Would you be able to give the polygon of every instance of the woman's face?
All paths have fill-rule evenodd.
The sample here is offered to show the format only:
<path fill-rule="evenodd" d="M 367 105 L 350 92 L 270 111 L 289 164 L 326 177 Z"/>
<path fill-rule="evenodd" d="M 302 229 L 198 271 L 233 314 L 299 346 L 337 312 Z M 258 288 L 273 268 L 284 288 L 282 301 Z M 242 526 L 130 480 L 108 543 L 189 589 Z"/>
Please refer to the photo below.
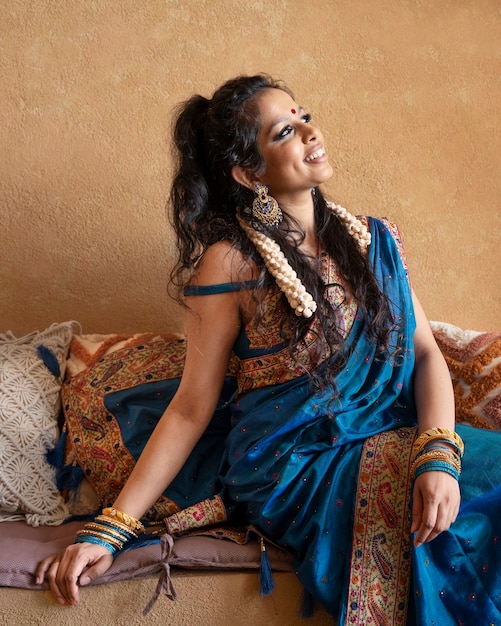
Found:
<path fill-rule="evenodd" d="M 312 188 L 329 180 L 333 172 L 326 153 L 322 133 L 311 124 L 311 118 L 285 91 L 278 89 L 266 89 L 259 98 L 258 105 L 260 116 L 260 130 L 258 138 L 258 145 L 265 162 L 265 172 L 257 178 L 267 185 L 271 194 L 281 203 L 294 202 L 311 193 Z"/>

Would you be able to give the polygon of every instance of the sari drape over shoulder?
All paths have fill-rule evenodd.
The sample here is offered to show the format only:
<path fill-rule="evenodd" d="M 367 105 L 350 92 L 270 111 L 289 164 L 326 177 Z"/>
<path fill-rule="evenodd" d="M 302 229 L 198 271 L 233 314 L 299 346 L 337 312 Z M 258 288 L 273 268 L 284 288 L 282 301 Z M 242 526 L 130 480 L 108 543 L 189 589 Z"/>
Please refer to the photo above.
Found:
<path fill-rule="evenodd" d="M 399 626 L 413 623 L 439 626 L 493 624 L 501 625 L 501 473 L 491 454 L 501 455 L 501 433 L 458 426 L 466 445 L 461 486 L 463 502 L 459 518 L 449 531 L 417 549 L 411 545 L 410 520 L 412 489 L 409 476 L 411 447 L 416 434 L 417 416 L 413 390 L 415 320 L 410 287 L 397 230 L 386 222 L 366 217 L 372 238 L 367 257 L 380 287 L 389 301 L 395 324 L 389 354 L 381 354 L 367 331 L 367 322 L 339 284 L 335 266 L 325 254 L 321 258 L 324 282 L 332 286 L 331 302 L 345 330 L 344 362 L 331 387 L 316 393 L 307 372 L 309 350 L 323 350 L 321 335 L 314 320 L 294 361 L 280 337 L 282 297 L 275 285 L 269 287 L 265 300 L 265 318 L 258 329 L 250 322 L 243 330 L 234 349 L 239 359 L 235 401 L 231 403 L 231 428 L 228 432 L 219 477 L 222 492 L 195 506 L 199 526 L 241 519 L 268 539 L 292 552 L 297 574 L 307 591 L 341 624 L 372 624 Z M 182 511 L 165 520 L 172 533 L 190 529 L 191 513 Z"/>
<path fill-rule="evenodd" d="M 391 355 L 381 355 L 367 331 L 366 320 L 356 313 L 346 337 L 344 364 L 335 381 L 336 395 L 330 387 L 322 393 L 313 393 L 309 376 L 305 374 L 275 385 L 267 384 L 246 393 L 233 406 L 233 427 L 227 439 L 227 459 L 229 467 L 223 478 L 227 498 L 234 502 L 245 503 L 245 518 L 267 537 L 292 551 L 295 557 L 298 575 L 306 588 L 332 615 L 341 617 L 345 609 L 351 559 L 355 504 L 361 455 L 367 439 L 385 431 L 414 426 L 416 420 L 412 388 L 414 357 L 412 338 L 415 326 L 410 287 L 397 245 L 385 224 L 376 220 L 369 220 L 372 238 L 368 259 L 376 272 L 376 277 L 389 301 L 397 326 L 392 338 L 393 350 Z M 242 360 L 242 371 L 253 371 L 256 380 L 262 355 Z M 412 437 L 408 434 L 404 437 L 410 448 Z M 287 360 L 285 347 L 283 360 Z"/>

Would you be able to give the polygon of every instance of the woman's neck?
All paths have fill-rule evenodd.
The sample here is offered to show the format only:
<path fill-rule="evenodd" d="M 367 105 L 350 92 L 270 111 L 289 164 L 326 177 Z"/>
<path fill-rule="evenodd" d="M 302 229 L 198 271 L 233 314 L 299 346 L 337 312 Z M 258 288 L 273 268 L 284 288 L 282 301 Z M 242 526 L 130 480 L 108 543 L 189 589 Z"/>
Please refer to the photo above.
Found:
<path fill-rule="evenodd" d="M 301 203 L 297 202 L 293 203 L 290 202 L 281 204 L 282 209 L 291 216 L 298 225 L 304 234 L 304 238 L 300 245 L 300 249 L 305 253 L 311 256 L 317 256 L 318 250 L 318 238 L 316 230 L 313 200 L 310 195 L 308 199 Z"/>

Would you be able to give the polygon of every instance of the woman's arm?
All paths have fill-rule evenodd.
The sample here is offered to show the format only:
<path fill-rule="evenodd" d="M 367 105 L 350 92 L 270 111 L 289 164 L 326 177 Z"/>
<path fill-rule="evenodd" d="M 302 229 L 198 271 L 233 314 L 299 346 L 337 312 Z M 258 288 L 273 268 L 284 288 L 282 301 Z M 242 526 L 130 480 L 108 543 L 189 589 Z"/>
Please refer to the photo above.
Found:
<path fill-rule="evenodd" d="M 231 293 L 187 298 L 189 309 L 186 315 L 187 351 L 185 366 L 179 388 L 144 449 L 131 475 L 114 504 L 117 508 L 126 512 L 136 518 L 140 518 L 158 499 L 177 474 L 206 428 L 214 412 L 227 371 L 230 354 L 240 328 L 239 305 L 239 293 Z"/>
<path fill-rule="evenodd" d="M 114 504 L 119 509 L 136 518 L 140 518 L 158 499 L 180 470 L 197 442 L 205 430 L 215 410 L 226 374 L 233 345 L 240 330 L 242 294 L 237 292 L 187 298 L 186 324 L 187 350 L 184 370 L 178 390 L 153 432 L 130 476 Z M 59 554 L 44 560 L 37 569 L 36 580 L 39 585 L 47 575 L 51 589 L 60 603 L 76 604 L 79 598 L 78 585 L 85 585 L 103 574 L 111 566 L 112 559 L 109 551 L 102 546 L 87 543 L 71 544 Z M 207 251 L 194 278 L 196 284 L 215 284 L 235 280 L 234 267 L 241 267 L 242 263 L 238 256 L 227 244 L 218 244 Z"/>
<path fill-rule="evenodd" d="M 417 298 L 413 293 L 413 301 L 417 325 L 414 340 L 416 362 L 415 373 L 415 395 L 418 417 L 418 430 L 419 434 L 431 428 L 440 427 L 454 430 L 455 420 L 455 411 L 453 390 L 451 380 L 450 373 L 444 358 L 435 340 L 428 320 Z"/>
<path fill-rule="evenodd" d="M 415 366 L 415 398 L 417 409 L 419 434 L 429 429 L 438 427 L 454 430 L 455 418 L 454 395 L 449 371 L 446 363 L 436 343 L 427 318 L 415 294 L 412 294 L 417 325 L 414 340 L 416 361 Z M 442 471 L 431 471 L 419 475 L 414 482 L 411 532 L 415 532 L 414 544 L 417 546 L 433 539 L 439 534 L 450 527 L 457 517 L 460 501 L 459 485 L 455 478 Z"/>

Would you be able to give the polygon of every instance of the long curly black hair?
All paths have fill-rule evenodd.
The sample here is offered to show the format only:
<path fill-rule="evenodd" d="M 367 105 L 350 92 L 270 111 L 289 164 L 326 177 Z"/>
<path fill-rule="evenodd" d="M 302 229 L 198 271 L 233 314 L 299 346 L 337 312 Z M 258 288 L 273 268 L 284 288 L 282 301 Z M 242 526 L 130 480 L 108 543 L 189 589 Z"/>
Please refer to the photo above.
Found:
<path fill-rule="evenodd" d="M 258 174 L 264 173 L 265 163 L 258 147 L 260 124 L 258 102 L 263 90 L 281 89 L 293 96 L 285 85 L 265 74 L 241 76 L 224 83 L 209 99 L 197 94 L 180 106 L 173 131 L 176 165 L 170 198 L 171 218 L 177 237 L 178 258 L 171 275 L 171 284 L 179 289 L 187 283 L 199 258 L 210 245 L 223 240 L 229 242 L 255 261 L 259 272 L 255 297 L 267 278 L 266 267 L 236 220 L 237 209 L 251 206 L 254 193 L 236 182 L 230 173 L 236 164 Z M 390 352 L 389 344 L 393 323 L 389 304 L 379 288 L 366 258 L 337 216 L 328 209 L 324 196 L 317 187 L 314 196 L 315 217 L 318 235 L 324 250 L 333 258 L 344 281 L 357 303 L 360 313 L 367 317 L 369 334 L 382 354 Z M 316 315 L 320 323 L 330 354 L 335 357 L 326 364 L 310 362 L 310 373 L 318 386 L 323 387 L 322 380 L 332 383 L 334 374 L 342 367 L 344 338 L 341 328 L 341 314 L 326 301 L 326 287 L 313 261 L 298 249 L 305 233 L 300 233 L 298 224 L 284 212 L 284 219 L 279 228 L 269 227 L 255 221 L 252 225 L 277 241 L 288 260 L 317 304 Z M 290 307 L 284 306 L 283 334 L 287 337 L 291 355 L 302 340 L 311 322 L 294 314 Z M 245 217 L 253 220 L 249 210 Z"/>

